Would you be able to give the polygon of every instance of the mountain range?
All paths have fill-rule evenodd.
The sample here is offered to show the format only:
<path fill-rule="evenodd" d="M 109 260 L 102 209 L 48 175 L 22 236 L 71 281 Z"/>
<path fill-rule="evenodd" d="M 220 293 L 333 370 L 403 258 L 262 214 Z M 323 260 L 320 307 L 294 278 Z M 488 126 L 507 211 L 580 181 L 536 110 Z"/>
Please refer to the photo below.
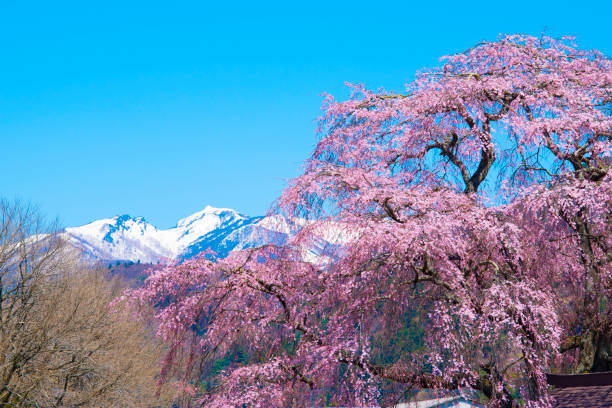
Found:
<path fill-rule="evenodd" d="M 207 205 L 204 209 L 178 221 L 175 227 L 167 229 L 159 229 L 149 223 L 142 217 L 132 217 L 128 215 L 122 215 L 111 218 L 98 220 L 82 226 L 65 228 L 64 235 L 68 242 L 92 259 L 101 260 L 116 260 L 147 263 L 154 263 L 166 260 L 190 258 L 206 249 L 214 251 L 221 258 L 233 250 L 237 250 L 269 243 L 284 244 L 296 230 L 295 225 L 278 215 L 249 217 L 228 208 L 215 208 Z"/>

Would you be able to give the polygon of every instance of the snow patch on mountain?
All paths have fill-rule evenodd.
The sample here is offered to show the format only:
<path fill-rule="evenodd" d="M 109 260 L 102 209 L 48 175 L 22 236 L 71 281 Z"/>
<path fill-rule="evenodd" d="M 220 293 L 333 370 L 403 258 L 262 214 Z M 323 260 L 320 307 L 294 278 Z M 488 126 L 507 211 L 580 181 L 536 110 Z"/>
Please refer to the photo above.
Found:
<path fill-rule="evenodd" d="M 158 229 L 141 217 L 132 217 L 125 215 L 100 220 L 78 227 L 66 228 L 64 233 L 67 240 L 92 258 L 107 260 L 121 260 L 137 262 L 150 263 L 171 259 L 190 258 L 207 249 L 214 251 L 219 256 L 225 256 L 228 252 L 268 243 L 283 244 L 297 229 L 281 216 L 257 217 L 249 217 L 227 208 L 216 208 L 208 206 L 202 210 L 180 220 L 174 228 L 166 229 Z"/>

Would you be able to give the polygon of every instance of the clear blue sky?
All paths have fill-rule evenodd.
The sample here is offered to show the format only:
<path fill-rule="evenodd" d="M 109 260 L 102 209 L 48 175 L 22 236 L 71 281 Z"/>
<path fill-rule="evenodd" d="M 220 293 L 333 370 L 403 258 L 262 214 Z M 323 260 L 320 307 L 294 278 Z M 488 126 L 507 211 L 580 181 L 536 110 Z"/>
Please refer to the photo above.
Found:
<path fill-rule="evenodd" d="M 370 87 L 400 90 L 419 68 L 437 65 L 439 56 L 465 50 L 482 39 L 496 39 L 499 33 L 575 35 L 580 46 L 612 54 L 611 1 L 508 1 L 494 2 L 446 1 L 294 2 L 158 2 L 146 1 L 64 2 L 0 0 L 0 195 L 34 202 L 47 216 L 57 217 L 68 227 L 123 213 L 140 215 L 160 227 L 169 227 L 182 217 L 209 205 L 234 208 L 250 215 L 263 214 L 282 189 L 286 179 L 294 177 L 315 144 L 315 120 L 320 112 L 321 92 L 345 96 L 344 81 L 362 82 Z"/>

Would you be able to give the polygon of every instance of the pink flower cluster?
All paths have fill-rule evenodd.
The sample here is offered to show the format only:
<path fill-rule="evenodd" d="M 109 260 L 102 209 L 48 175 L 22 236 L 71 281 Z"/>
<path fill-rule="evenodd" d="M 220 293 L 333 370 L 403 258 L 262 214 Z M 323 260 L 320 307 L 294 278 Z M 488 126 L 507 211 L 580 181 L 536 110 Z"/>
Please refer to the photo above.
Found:
<path fill-rule="evenodd" d="M 490 406 L 508 406 L 519 397 L 532 407 L 550 405 L 544 373 L 556 367 L 598 363 L 567 345 L 570 338 L 612 335 L 612 176 L 609 171 L 612 164 L 612 61 L 598 52 L 580 50 L 568 39 L 508 35 L 445 58 L 441 68 L 423 71 L 404 93 L 373 92 L 354 84 L 351 99 L 339 102 L 327 96 L 319 123 L 320 139 L 302 175 L 292 181 L 274 209 L 290 219 L 307 218 L 300 233 L 285 247 L 269 246 L 241 251 L 213 262 L 205 257 L 170 265 L 150 276 L 132 298 L 158 307 L 159 333 L 170 345 L 162 375 L 180 367 L 184 383 L 197 383 L 196 361 L 222 356 L 237 344 L 247 344 L 250 361 L 233 365 L 218 375 L 218 386 L 201 397 L 206 406 L 286 406 L 334 402 L 349 405 L 382 404 L 389 394 L 380 394 L 384 387 L 454 389 L 467 386 L 483 392 Z M 407 314 L 420 316 L 425 346 L 390 362 L 377 360 L 373 355 L 375 334 L 399 331 Z M 321 230 L 335 228 L 344 239 L 332 252 L 315 262 L 304 255 L 320 238 Z"/>

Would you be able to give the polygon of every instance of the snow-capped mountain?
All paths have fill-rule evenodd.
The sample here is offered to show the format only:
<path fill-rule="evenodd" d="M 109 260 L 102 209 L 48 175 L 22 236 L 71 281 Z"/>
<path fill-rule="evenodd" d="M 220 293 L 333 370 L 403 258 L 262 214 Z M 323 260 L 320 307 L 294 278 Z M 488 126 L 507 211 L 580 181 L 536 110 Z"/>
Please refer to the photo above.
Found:
<path fill-rule="evenodd" d="M 227 208 L 216 208 L 208 206 L 202 210 L 178 221 L 176 227 L 168 229 L 158 229 L 141 217 L 132 217 L 125 215 L 99 220 L 79 227 L 65 228 L 65 235 L 69 242 L 92 258 L 102 260 L 117 260 L 150 263 L 171 259 L 189 258 L 206 249 L 216 252 L 218 256 L 224 256 L 231 250 L 242 249 L 268 243 L 283 244 L 295 229 L 286 220 L 278 216 L 262 217 L 249 217 Z"/>

